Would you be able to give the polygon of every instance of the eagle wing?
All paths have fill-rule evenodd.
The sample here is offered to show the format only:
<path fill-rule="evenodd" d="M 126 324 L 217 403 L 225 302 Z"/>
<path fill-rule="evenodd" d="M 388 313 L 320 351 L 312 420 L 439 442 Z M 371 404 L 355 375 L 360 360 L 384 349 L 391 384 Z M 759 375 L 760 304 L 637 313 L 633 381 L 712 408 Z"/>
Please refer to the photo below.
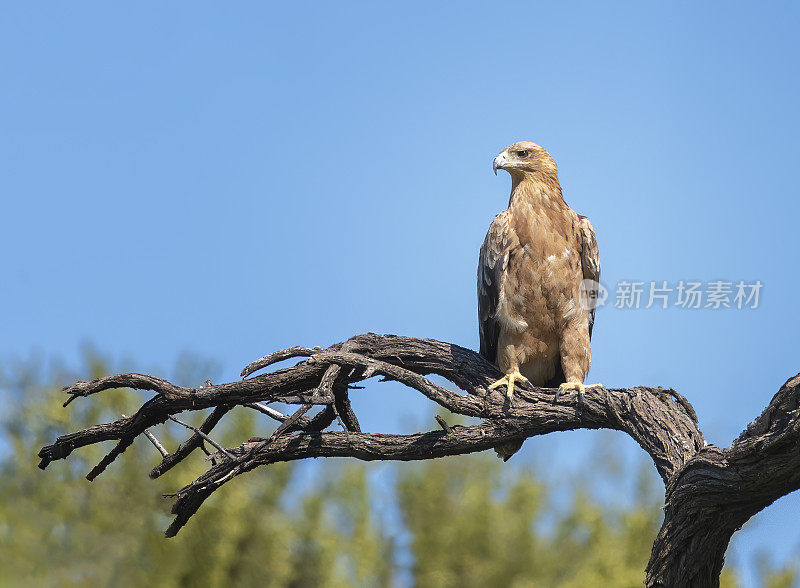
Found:
<path fill-rule="evenodd" d="M 513 249 L 520 246 L 516 233 L 511 226 L 511 212 L 506 210 L 496 216 L 489 229 L 480 250 L 477 274 L 478 312 L 480 345 L 480 354 L 491 362 L 496 363 L 500 325 L 496 316 L 501 287 L 508 265 L 509 257 Z"/>
<path fill-rule="evenodd" d="M 593 227 L 587 217 L 579 215 L 578 236 L 581 250 L 580 255 L 583 273 L 583 279 L 590 279 L 599 283 L 600 279 L 600 268 L 599 253 L 596 238 Z M 592 307 L 589 313 L 589 333 L 590 339 L 592 333 L 595 316 L 596 307 Z"/>

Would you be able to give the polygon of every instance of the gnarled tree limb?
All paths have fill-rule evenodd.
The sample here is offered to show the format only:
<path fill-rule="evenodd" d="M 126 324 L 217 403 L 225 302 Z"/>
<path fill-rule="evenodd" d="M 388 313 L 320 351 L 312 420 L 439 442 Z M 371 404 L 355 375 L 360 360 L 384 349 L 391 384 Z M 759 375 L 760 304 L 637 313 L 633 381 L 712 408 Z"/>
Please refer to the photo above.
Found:
<path fill-rule="evenodd" d="M 41 469 L 78 448 L 109 439 L 119 443 L 86 477 L 94 479 L 139 436 L 180 412 L 215 408 L 196 432 L 173 453 L 167 453 L 150 475 L 155 478 L 187 458 L 234 405 L 248 406 L 282 423 L 268 439 L 256 438 L 212 455 L 212 467 L 196 480 L 175 493 L 174 519 L 166 535 L 175 535 L 213 491 L 236 476 L 263 465 L 312 457 L 352 457 L 364 460 L 419 460 L 482 451 L 508 442 L 557 431 L 606 428 L 626 432 L 649 454 L 666 487 L 665 519 L 654 545 L 645 580 L 648 586 L 717 586 L 727 546 L 733 533 L 755 513 L 800 486 L 800 374 L 786 383 L 763 412 L 727 450 L 706 444 L 691 404 L 677 392 L 661 388 L 589 389 L 580 403 L 574 394 L 557 397 L 554 390 L 521 386 L 510 403 L 501 391 L 487 391 L 488 384 L 501 375 L 496 367 L 471 350 L 434 340 L 364 334 L 324 349 L 297 347 L 270 354 L 245 367 L 242 381 L 194 388 L 178 387 L 162 379 L 136 374 L 117 375 L 65 387 L 70 400 L 120 386 L 156 392 L 134 415 L 66 435 L 40 450 Z M 376 375 L 405 384 L 452 412 L 482 419 L 478 425 L 448 426 L 410 435 L 362 433 L 347 394 L 351 385 Z M 295 366 L 257 375 L 253 373 L 290 358 L 304 358 Z M 286 415 L 266 405 L 275 402 L 301 405 L 293 415 Z M 427 379 L 432 373 L 451 381 L 461 392 L 454 392 Z M 345 431 L 325 431 L 337 418 Z M 316 405 L 324 406 L 315 416 L 305 416 Z"/>

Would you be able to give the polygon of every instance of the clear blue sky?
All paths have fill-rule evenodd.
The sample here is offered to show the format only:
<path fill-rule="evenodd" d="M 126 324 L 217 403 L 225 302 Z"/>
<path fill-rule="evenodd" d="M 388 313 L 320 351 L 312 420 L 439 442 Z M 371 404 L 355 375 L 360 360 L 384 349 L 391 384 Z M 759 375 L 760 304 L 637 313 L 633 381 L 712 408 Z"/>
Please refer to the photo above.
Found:
<path fill-rule="evenodd" d="M 304 3 L 5 3 L 0 10 L 0 179 L 3 195 L 0 359 L 23 357 L 34 351 L 75 362 L 84 341 L 113 357 L 130 357 L 139 370 L 168 366 L 186 349 L 219 360 L 223 379 L 234 379 L 242 365 L 273 349 L 294 345 L 325 345 L 368 330 L 442 339 L 477 348 L 475 269 L 479 245 L 491 220 L 507 204 L 509 178 L 491 174 L 491 159 L 506 145 L 525 138 L 543 144 L 557 160 L 567 202 L 595 223 L 605 283 L 613 288 L 619 280 L 762 280 L 761 304 L 757 310 L 599 310 L 590 379 L 610 386 L 659 385 L 676 387 L 694 403 L 709 441 L 725 446 L 762 410 L 779 386 L 798 371 L 797 178 L 800 143 L 798 8 L 788 3 L 571 4 L 568 9 L 548 3 L 454 4 Z M 741 537 L 734 558 L 767 548 L 781 558 L 800 553 L 800 533 L 795 526 L 800 497 L 791 495 L 767 512 Z M 378 386 L 359 401 L 368 429 L 403 429 L 428 414 L 429 406 L 407 393 L 391 415 L 381 411 L 390 395 Z M 531 460 L 543 450 L 582 456 L 599 437 L 579 434 L 528 442 L 519 460 Z"/>

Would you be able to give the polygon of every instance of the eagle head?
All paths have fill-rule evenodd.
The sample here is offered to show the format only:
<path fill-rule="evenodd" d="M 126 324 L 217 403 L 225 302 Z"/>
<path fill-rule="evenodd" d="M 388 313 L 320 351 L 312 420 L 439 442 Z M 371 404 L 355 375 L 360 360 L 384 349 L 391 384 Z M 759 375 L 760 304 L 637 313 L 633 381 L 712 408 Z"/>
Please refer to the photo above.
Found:
<path fill-rule="evenodd" d="M 557 167 L 555 161 L 545 149 L 535 143 L 527 141 L 522 141 L 511 145 L 500 152 L 493 162 L 493 169 L 496 175 L 498 169 L 507 170 L 514 177 L 520 178 L 529 173 L 538 172 L 557 178 Z"/>

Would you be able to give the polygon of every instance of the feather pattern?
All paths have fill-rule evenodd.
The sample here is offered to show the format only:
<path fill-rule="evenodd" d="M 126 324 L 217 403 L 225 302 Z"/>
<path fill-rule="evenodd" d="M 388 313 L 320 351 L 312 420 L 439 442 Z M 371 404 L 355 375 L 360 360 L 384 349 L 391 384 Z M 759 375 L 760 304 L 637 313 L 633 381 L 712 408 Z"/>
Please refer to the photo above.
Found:
<path fill-rule="evenodd" d="M 519 241 L 510 226 L 510 211 L 506 210 L 497 215 L 492 223 L 480 249 L 477 280 L 480 353 L 490 361 L 497 362 L 497 348 L 500 331 L 500 323 L 497 313 L 511 249 L 519 246 Z"/>
<path fill-rule="evenodd" d="M 579 231 L 578 235 L 581 246 L 580 256 L 584 279 L 589 279 L 599 283 L 601 271 L 599 257 L 599 252 L 595 234 L 593 227 L 587 217 L 579 215 Z M 589 314 L 589 334 L 590 340 L 592 334 L 595 317 L 596 307 L 591 307 Z"/>

